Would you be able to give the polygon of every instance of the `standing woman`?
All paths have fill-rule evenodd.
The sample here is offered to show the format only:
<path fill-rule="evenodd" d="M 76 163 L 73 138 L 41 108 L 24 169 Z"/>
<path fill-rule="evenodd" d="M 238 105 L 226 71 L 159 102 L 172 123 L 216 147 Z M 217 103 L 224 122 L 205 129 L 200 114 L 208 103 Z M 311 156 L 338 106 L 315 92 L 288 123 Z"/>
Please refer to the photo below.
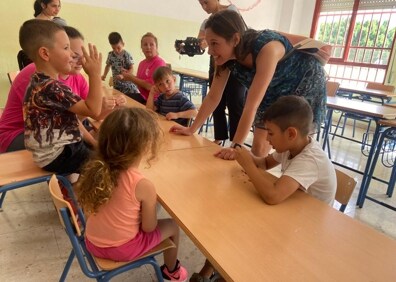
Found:
<path fill-rule="evenodd" d="M 213 112 L 215 143 L 222 144 L 224 140 L 230 139 L 232 142 L 243 110 L 243 108 L 246 90 L 245 86 L 239 83 L 237 79 L 231 74 L 228 80 L 219 104 Z M 226 9 L 232 10 L 238 12 L 238 9 L 233 5 L 221 5 L 219 0 L 198 0 L 203 10 L 210 15 Z M 205 25 L 207 21 L 206 19 L 201 25 L 198 37 L 201 41 L 201 48 L 204 49 L 208 46 L 205 37 Z M 210 57 L 209 76 L 209 87 L 211 87 L 215 70 L 215 66 L 213 56 Z M 228 126 L 225 109 L 227 105 L 228 110 L 229 120 L 229 126 Z M 229 137 L 228 134 L 228 129 L 229 131 Z"/>
<path fill-rule="evenodd" d="M 243 84 L 247 87 L 248 91 L 243 111 L 231 148 L 223 148 L 216 156 L 225 159 L 235 159 L 235 146 L 240 146 L 246 138 L 252 125 L 255 125 L 254 137 L 252 147 L 252 153 L 257 156 L 266 156 L 271 147 L 267 140 L 267 131 L 261 127 L 262 116 L 267 108 L 281 96 L 295 95 L 304 97 L 310 104 L 313 110 L 315 123 L 319 124 L 323 119 L 326 101 L 325 72 L 319 61 L 310 55 L 299 52 L 294 52 L 284 60 L 284 55 L 291 50 L 293 46 L 284 34 L 270 30 L 257 31 L 252 29 L 247 29 L 245 23 L 238 13 L 228 10 L 223 10 L 210 16 L 205 26 L 206 38 L 209 48 L 209 53 L 215 60 L 216 70 L 212 85 L 191 127 L 174 126 L 170 130 L 176 134 L 191 135 L 199 128 L 220 102 L 223 90 L 230 72 Z"/>
<path fill-rule="evenodd" d="M 57 16 L 60 11 L 61 7 L 61 3 L 60 0 L 36 0 L 34 3 L 34 17 L 37 19 L 48 20 L 52 20 Z"/>
<path fill-rule="evenodd" d="M 49 20 L 53 21 L 59 25 L 66 26 L 66 21 L 61 18 L 57 17 L 60 10 L 61 6 L 60 0 L 35 0 L 34 5 L 34 18 L 42 20 Z M 32 60 L 27 56 L 23 50 L 20 50 L 17 55 L 17 58 L 20 71 L 27 66 L 32 63 Z"/>

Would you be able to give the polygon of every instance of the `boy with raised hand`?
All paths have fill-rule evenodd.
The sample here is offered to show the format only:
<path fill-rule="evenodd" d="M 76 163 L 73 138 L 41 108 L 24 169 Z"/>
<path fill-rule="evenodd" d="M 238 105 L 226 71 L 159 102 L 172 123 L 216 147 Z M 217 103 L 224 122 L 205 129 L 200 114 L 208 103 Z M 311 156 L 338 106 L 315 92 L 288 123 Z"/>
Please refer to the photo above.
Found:
<path fill-rule="evenodd" d="M 27 21 L 21 26 L 19 34 L 20 45 L 36 65 L 36 71 L 33 75 L 25 96 L 23 109 L 25 126 L 25 144 L 27 149 L 32 151 L 34 160 L 36 164 L 46 170 L 61 173 L 68 173 L 79 172 L 81 165 L 89 158 L 89 149 L 82 140 L 79 128 L 77 115 L 88 116 L 95 118 L 100 114 L 102 105 L 101 66 L 102 57 L 94 45 L 89 44 L 89 54 L 86 49 L 82 47 L 83 55 L 82 64 L 85 71 L 89 76 L 89 93 L 85 101 L 73 93 L 70 88 L 57 80 L 59 73 L 70 73 L 73 53 L 70 48 L 70 41 L 63 27 L 49 21 L 33 19 Z"/>
<path fill-rule="evenodd" d="M 313 125 L 313 116 L 311 107 L 303 97 L 293 95 L 280 98 L 265 111 L 263 118 L 264 127 L 268 132 L 268 140 L 275 150 L 272 154 L 262 158 L 253 156 L 249 151 L 239 146 L 236 149 L 236 159 L 246 172 L 262 198 L 268 204 L 276 204 L 280 203 L 286 199 L 298 189 L 301 189 L 314 197 L 332 206 L 336 190 L 336 176 L 334 167 L 327 155 L 321 148 L 319 144 L 310 135 Z M 265 171 L 278 165 L 281 164 L 281 170 L 282 174 L 280 179 Z"/>

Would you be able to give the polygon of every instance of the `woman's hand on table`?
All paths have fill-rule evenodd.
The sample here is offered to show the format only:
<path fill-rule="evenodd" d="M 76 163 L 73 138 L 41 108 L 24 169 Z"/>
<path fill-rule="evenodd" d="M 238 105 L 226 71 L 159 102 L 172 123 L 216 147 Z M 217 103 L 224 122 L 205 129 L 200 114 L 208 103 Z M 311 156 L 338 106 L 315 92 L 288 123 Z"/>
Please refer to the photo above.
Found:
<path fill-rule="evenodd" d="M 193 133 L 190 127 L 186 127 L 179 125 L 175 125 L 170 128 L 169 132 L 172 133 L 179 135 L 184 135 L 188 136 L 193 135 Z"/>

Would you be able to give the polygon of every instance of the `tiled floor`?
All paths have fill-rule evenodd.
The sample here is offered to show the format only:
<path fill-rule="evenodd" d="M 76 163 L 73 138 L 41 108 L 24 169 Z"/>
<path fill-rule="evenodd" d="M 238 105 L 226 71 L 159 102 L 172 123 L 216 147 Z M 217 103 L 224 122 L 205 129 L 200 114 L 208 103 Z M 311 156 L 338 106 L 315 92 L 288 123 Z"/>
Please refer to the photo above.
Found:
<path fill-rule="evenodd" d="M 0 281 L 58 281 L 71 248 L 65 233 L 61 227 L 56 213 L 49 196 L 46 184 L 39 184 L 32 186 L 15 190 L 8 193 L 4 203 L 4 209 L 0 214 Z M 345 213 L 391 237 L 396 238 L 396 213 L 374 203 L 367 201 L 362 209 L 355 209 L 357 193 L 356 189 Z M 337 138 L 331 143 L 333 156 L 338 162 L 346 163 L 361 170 L 365 164 L 366 157 L 362 157 L 359 145 Z M 179 257 L 190 274 L 200 269 L 204 261 L 204 257 L 183 232 Z M 149 266 L 116 277 L 113 281 L 156 281 L 152 270 Z M 385 185 L 373 180 L 369 194 L 387 201 L 396 206 L 396 197 L 389 199 L 384 195 Z M 75 261 L 68 276 L 68 281 L 87 281 Z M 378 164 L 376 174 L 385 178 L 389 178 L 390 170 Z M 358 186 L 362 176 L 349 171 L 348 174 L 355 176 L 358 181 Z M 161 217 L 167 216 L 165 212 L 161 210 Z M 210 131 L 206 137 L 213 139 Z M 361 132 L 359 131 L 357 138 L 361 138 Z M 163 261 L 160 255 L 157 260 Z M 349 131 L 345 134 L 350 136 Z"/>

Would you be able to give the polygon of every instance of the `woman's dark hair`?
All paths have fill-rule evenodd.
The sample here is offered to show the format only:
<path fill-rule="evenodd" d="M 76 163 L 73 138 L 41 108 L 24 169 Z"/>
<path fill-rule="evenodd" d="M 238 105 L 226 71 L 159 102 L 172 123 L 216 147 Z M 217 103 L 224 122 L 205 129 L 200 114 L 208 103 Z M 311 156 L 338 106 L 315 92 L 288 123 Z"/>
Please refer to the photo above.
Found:
<path fill-rule="evenodd" d="M 75 28 L 70 26 L 65 26 L 63 27 L 67 34 L 70 40 L 71 39 L 75 39 L 79 38 L 83 40 L 84 40 L 84 38 L 82 34 Z"/>
<path fill-rule="evenodd" d="M 233 39 L 235 34 L 240 34 L 241 39 L 239 43 L 235 46 L 235 55 L 237 60 L 240 61 L 244 60 L 248 54 L 252 52 L 252 42 L 257 38 L 258 32 L 252 29 L 249 29 L 241 16 L 235 11 L 226 9 L 213 14 L 210 16 L 205 25 L 205 29 L 209 28 L 216 34 L 224 38 L 228 42 Z"/>
<path fill-rule="evenodd" d="M 34 5 L 34 17 L 36 17 L 41 13 L 43 9 L 41 5 L 42 4 L 44 4 L 46 6 L 54 0 L 35 0 Z"/>

